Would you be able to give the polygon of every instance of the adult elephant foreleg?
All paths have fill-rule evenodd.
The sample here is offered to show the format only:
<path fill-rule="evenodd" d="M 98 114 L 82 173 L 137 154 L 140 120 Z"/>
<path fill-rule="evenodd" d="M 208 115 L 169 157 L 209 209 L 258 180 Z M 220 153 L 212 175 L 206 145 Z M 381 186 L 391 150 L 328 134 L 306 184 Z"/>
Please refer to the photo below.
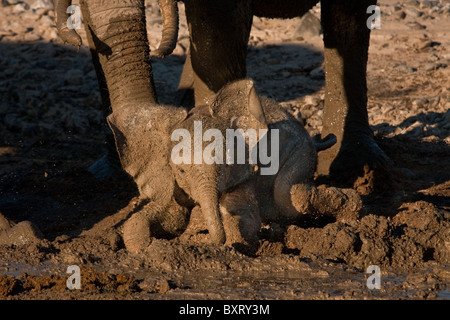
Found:
<path fill-rule="evenodd" d="M 153 81 L 146 27 L 144 1 L 140 0 L 105 1 L 98 0 L 92 1 L 80 0 L 81 6 L 90 47 L 97 52 L 100 65 L 106 81 L 112 111 L 126 104 L 157 103 Z"/>
<path fill-rule="evenodd" d="M 365 166 L 378 170 L 385 170 L 391 165 L 391 161 L 375 142 L 372 131 L 369 125 L 367 109 L 367 96 L 366 73 L 370 35 L 370 31 L 367 26 L 367 20 L 369 16 L 366 12 L 369 6 L 376 4 L 376 0 L 322 0 L 322 22 L 324 33 L 326 79 L 323 136 L 333 132 L 337 137 L 337 145 L 319 154 L 318 173 L 344 178 L 346 182 L 353 182 L 356 177 L 362 174 Z"/>

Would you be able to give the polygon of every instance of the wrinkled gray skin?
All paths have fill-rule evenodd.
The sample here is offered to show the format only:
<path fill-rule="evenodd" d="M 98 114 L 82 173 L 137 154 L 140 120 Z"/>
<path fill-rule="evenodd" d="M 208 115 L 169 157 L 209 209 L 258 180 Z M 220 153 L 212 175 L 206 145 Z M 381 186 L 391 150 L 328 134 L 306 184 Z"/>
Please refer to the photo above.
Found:
<path fill-rule="evenodd" d="M 370 33 L 365 23 L 370 15 L 366 11 L 369 6 L 376 4 L 376 0 L 321 0 L 326 78 L 323 137 L 333 132 L 337 137 L 336 145 L 320 154 L 317 172 L 321 174 L 331 174 L 349 184 L 362 172 L 366 164 L 372 169 L 388 169 L 393 164 L 376 143 L 368 122 L 366 74 Z M 190 33 L 191 48 L 180 83 L 180 90 L 192 91 L 197 105 L 209 104 L 220 89 L 227 83 L 246 77 L 246 63 L 247 47 L 253 16 L 276 18 L 291 18 L 301 16 L 316 4 L 316 0 L 184 0 Z M 105 115 L 127 104 L 139 105 L 143 103 L 157 104 L 153 81 L 148 44 L 143 0 L 94 1 L 80 0 L 89 42 L 103 98 Z M 156 55 L 165 56 L 175 47 L 178 18 L 175 0 L 159 0 L 164 22 L 163 42 Z M 59 30 L 64 40 L 75 45 L 79 45 L 79 39 L 73 31 L 63 29 L 67 16 L 64 12 L 71 0 L 58 0 L 56 4 Z"/>
<path fill-rule="evenodd" d="M 108 119 L 116 138 L 118 148 L 124 169 L 132 176 L 143 197 L 151 200 L 142 210 L 132 215 L 124 225 L 124 241 L 128 251 L 137 252 L 147 248 L 152 236 L 173 237 L 181 234 L 187 226 L 190 211 L 196 203 L 200 206 L 213 243 L 251 243 L 257 240 L 257 234 L 261 226 L 261 220 L 298 222 L 304 214 L 333 214 L 338 219 L 354 217 L 361 208 L 361 201 L 354 190 L 316 189 L 312 184 L 317 159 L 316 147 L 302 125 L 272 100 L 258 98 L 251 80 L 241 80 L 227 85 L 219 92 L 210 105 L 196 107 L 188 113 L 184 109 L 156 105 L 152 107 L 129 105 L 115 111 Z M 194 145 L 194 121 L 202 121 L 203 133 L 208 129 L 219 129 L 225 141 L 225 129 L 262 129 L 279 129 L 279 170 L 273 175 L 259 175 L 258 164 L 249 163 L 248 158 L 245 164 L 207 164 L 203 161 L 199 164 L 175 164 L 171 159 L 172 148 L 180 141 L 171 141 L 171 136 L 175 129 L 185 129 L 191 133 L 191 145 Z M 203 149 L 209 144 L 203 142 Z"/>

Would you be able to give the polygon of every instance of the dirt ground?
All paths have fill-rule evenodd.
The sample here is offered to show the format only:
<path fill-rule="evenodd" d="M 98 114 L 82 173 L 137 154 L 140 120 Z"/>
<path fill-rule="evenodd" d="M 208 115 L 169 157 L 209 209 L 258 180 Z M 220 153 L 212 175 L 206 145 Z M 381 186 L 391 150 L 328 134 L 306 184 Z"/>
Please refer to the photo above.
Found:
<path fill-rule="evenodd" d="M 155 239 L 143 255 L 132 255 L 125 250 L 120 232 L 121 224 L 140 207 L 136 187 L 125 176 L 121 179 L 96 180 L 87 168 L 104 155 L 107 126 L 101 111 L 101 100 L 89 52 L 84 45 L 80 50 L 62 44 L 55 33 L 53 8 L 49 0 L 2 0 L 0 8 L 0 213 L 0 299 L 446 299 L 450 298 L 450 2 L 446 0 L 411 1 L 381 0 L 381 29 L 372 31 L 368 71 L 369 118 L 379 144 L 395 162 L 401 175 L 398 188 L 381 195 L 367 194 L 371 180 L 363 175 L 353 187 L 361 193 L 364 203 L 364 214 L 355 222 L 316 222 L 298 226 L 272 223 L 261 227 L 259 247 L 253 252 L 242 252 L 237 248 L 203 244 L 196 240 L 207 231 L 191 227 L 181 237 L 171 240 Z M 323 53 L 322 37 L 312 23 L 302 27 L 302 18 L 285 21 L 255 18 L 249 47 L 248 72 L 260 94 L 272 97 L 298 117 L 303 119 L 310 134 L 315 135 L 321 132 L 324 90 Z M 176 104 L 176 89 L 188 45 L 188 36 L 182 3 L 181 18 L 179 42 L 174 54 L 163 60 L 153 58 L 155 81 L 161 103 Z M 155 1 L 147 1 L 147 19 L 151 49 L 155 49 L 161 36 L 161 18 Z M 68 290 L 66 282 L 70 275 L 66 271 L 72 264 L 80 267 L 81 289 Z M 370 265 L 379 266 L 381 273 L 381 289 L 368 289 L 372 274 L 366 271 Z M 320 16 L 320 6 L 311 10 L 311 16 Z"/>

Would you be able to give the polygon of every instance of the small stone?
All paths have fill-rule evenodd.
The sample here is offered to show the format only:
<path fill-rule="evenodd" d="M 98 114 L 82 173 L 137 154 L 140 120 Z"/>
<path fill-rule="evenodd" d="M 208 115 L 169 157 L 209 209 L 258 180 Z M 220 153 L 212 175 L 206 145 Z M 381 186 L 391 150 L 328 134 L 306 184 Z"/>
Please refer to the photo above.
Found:
<path fill-rule="evenodd" d="M 422 0 L 420 4 L 420 8 L 429 8 L 434 7 L 440 2 L 437 0 Z"/>
<path fill-rule="evenodd" d="M 415 18 L 421 17 L 423 14 L 424 13 L 416 9 L 408 7 L 407 6 L 404 10 L 407 16 L 409 16 Z"/>
<path fill-rule="evenodd" d="M 423 65 L 423 70 L 428 71 L 433 71 L 438 69 L 440 65 L 441 64 L 435 63 L 427 63 Z"/>
<path fill-rule="evenodd" d="M 405 64 L 401 64 L 396 66 L 395 65 L 395 69 L 397 69 L 399 71 L 406 73 L 410 73 L 416 71 L 416 69 L 409 66 Z"/>
<path fill-rule="evenodd" d="M 414 47 L 421 51 L 426 49 L 432 46 L 433 42 L 429 39 L 427 38 L 424 38 L 420 39 L 414 43 Z"/>
<path fill-rule="evenodd" d="M 406 15 L 407 14 L 403 11 L 398 11 L 393 14 L 394 19 L 398 20 L 402 20 L 405 19 Z"/>
<path fill-rule="evenodd" d="M 414 22 L 409 22 L 406 24 L 410 29 L 417 30 L 421 30 L 426 29 L 426 26 L 425 26 L 421 24 L 416 21 L 412 21 Z"/>
<path fill-rule="evenodd" d="M 416 0 L 408 0 L 410 1 L 406 1 L 405 4 L 411 6 L 416 6 L 416 8 L 419 4 L 420 3 Z"/>

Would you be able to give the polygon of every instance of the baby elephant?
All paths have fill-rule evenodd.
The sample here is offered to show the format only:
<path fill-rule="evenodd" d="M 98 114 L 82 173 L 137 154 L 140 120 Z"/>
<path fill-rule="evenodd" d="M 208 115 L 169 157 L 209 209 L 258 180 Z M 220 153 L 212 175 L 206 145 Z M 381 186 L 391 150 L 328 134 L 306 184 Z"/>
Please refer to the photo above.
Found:
<path fill-rule="evenodd" d="M 197 107 L 187 113 L 185 109 L 151 105 L 127 106 L 115 111 L 108 119 L 115 136 L 117 146 L 123 167 L 134 179 L 143 197 L 150 201 L 142 210 L 132 215 L 124 225 L 124 241 L 128 250 L 135 252 L 145 249 L 151 241 L 151 236 L 173 237 L 181 234 L 185 229 L 189 220 L 190 211 L 196 204 L 200 207 L 212 243 L 250 243 L 256 241 L 262 220 L 296 223 L 305 215 L 331 215 L 340 220 L 355 217 L 361 208 L 361 202 L 357 193 L 352 189 L 317 188 L 312 184 L 317 161 L 317 151 L 334 145 L 333 137 L 315 145 L 303 126 L 273 100 L 258 98 L 252 80 L 239 80 L 223 87 L 209 106 Z"/>

